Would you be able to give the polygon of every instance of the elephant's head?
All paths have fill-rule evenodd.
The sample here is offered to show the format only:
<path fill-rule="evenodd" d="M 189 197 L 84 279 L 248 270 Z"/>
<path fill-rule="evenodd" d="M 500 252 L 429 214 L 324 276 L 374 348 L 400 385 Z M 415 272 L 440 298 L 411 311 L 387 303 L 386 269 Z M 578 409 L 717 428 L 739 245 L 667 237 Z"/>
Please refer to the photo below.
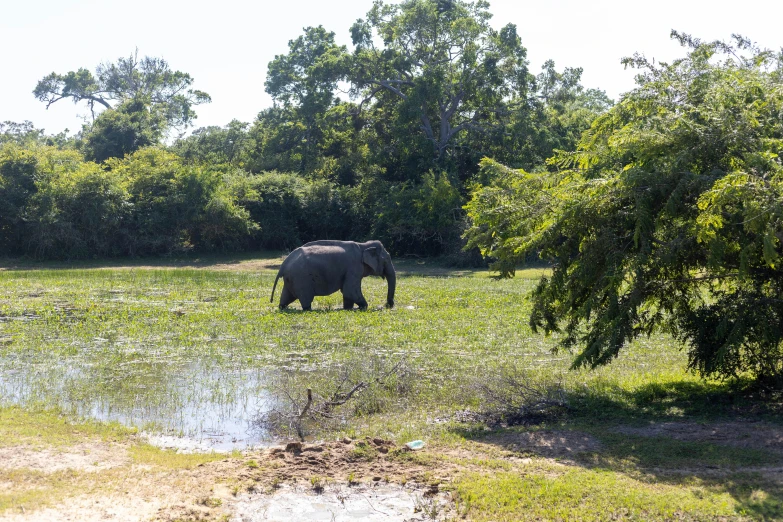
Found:
<path fill-rule="evenodd" d="M 364 275 L 376 275 L 386 279 L 388 284 L 387 301 L 386 306 L 390 307 L 394 307 L 394 296 L 396 288 L 396 272 L 390 256 L 383 246 L 379 241 L 372 241 L 366 244 L 362 254 L 362 260 L 365 266 Z"/>

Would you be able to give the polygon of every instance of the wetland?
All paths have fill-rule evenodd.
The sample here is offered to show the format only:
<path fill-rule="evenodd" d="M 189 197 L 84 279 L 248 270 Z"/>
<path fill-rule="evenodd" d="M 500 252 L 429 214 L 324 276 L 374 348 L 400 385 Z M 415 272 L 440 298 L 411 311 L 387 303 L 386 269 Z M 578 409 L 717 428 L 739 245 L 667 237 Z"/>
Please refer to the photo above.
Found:
<path fill-rule="evenodd" d="M 480 520 L 558 519 L 576 513 L 584 520 L 601 520 L 608 511 L 619 518 L 772 520 L 783 515 L 783 431 L 780 426 L 779 398 L 749 395 L 739 383 L 705 381 L 686 371 L 686 357 L 677 343 L 662 333 L 638 340 L 612 364 L 596 370 L 570 370 L 570 354 L 552 351 L 557 339 L 534 334 L 527 325 L 528 295 L 545 269 L 521 269 L 513 280 L 495 280 L 485 270 L 453 270 L 428 260 L 401 260 L 395 309 L 383 309 L 386 287 L 382 279 L 366 278 L 363 287 L 371 308 L 344 312 L 339 294 L 315 300 L 313 312 L 279 311 L 268 299 L 280 255 L 136 265 L 65 265 L 5 264 L 0 274 L 0 450 L 6 463 L 0 467 L 0 511 L 10 520 L 35 520 L 35 513 L 61 517 L 105 516 L 130 505 L 118 518 L 176 520 L 263 518 L 253 512 L 279 498 L 284 506 L 298 490 L 318 507 L 340 497 L 361 503 L 364 495 L 439 519 L 458 517 Z M 284 451 L 296 434 L 258 421 L 269 411 L 301 411 L 306 388 L 325 401 L 360 382 L 368 384 L 353 399 L 304 425 L 304 451 Z M 508 406 L 521 389 L 558 391 L 559 406 L 519 418 L 486 413 L 491 397 Z M 425 450 L 407 453 L 404 443 L 424 439 Z M 320 486 L 327 496 L 311 497 Z"/>

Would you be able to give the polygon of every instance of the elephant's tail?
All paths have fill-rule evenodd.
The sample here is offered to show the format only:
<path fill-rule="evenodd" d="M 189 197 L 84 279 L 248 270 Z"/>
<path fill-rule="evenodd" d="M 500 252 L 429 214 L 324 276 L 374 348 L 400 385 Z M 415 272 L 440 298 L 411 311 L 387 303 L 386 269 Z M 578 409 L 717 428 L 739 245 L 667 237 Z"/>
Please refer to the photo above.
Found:
<path fill-rule="evenodd" d="M 273 286 L 272 293 L 270 297 L 270 303 L 273 303 L 274 295 L 277 283 L 280 277 L 281 273 L 279 270 Z"/>

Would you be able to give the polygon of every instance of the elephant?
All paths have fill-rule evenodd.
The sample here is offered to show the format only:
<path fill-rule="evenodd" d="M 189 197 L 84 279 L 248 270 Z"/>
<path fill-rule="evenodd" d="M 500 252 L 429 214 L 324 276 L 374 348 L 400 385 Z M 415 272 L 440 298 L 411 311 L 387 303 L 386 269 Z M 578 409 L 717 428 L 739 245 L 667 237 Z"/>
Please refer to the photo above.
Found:
<path fill-rule="evenodd" d="M 281 311 L 298 298 L 303 310 L 310 310 L 314 296 L 326 296 L 340 290 L 343 296 L 343 308 L 352 309 L 356 303 L 360 309 L 366 309 L 368 305 L 361 291 L 362 278 L 371 275 L 379 276 L 387 280 L 388 288 L 386 307 L 394 307 L 394 297 L 396 286 L 396 272 L 389 254 L 380 241 L 374 240 L 361 243 L 349 241 L 321 240 L 308 243 L 292 251 L 286 258 L 281 265 L 273 286 L 270 302 L 273 302 L 277 282 L 282 276 L 284 283 L 279 303 Z"/>

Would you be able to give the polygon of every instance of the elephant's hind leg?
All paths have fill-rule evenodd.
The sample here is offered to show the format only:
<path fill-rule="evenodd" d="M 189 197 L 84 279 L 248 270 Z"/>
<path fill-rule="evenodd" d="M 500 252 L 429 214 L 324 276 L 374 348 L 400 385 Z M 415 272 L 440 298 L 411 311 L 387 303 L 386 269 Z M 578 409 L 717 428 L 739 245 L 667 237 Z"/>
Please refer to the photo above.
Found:
<path fill-rule="evenodd" d="M 344 309 L 349 310 L 353 309 L 355 302 L 350 299 L 343 297 L 343 305 Z"/>
<path fill-rule="evenodd" d="M 288 288 L 284 286 L 281 295 L 279 305 L 279 309 L 284 309 L 291 303 L 297 299 L 293 294 Z"/>
<path fill-rule="evenodd" d="M 307 311 L 311 310 L 312 302 L 314 298 L 314 294 L 310 291 L 304 291 L 299 293 L 298 298 L 303 310 Z"/>
<path fill-rule="evenodd" d="M 300 297 L 299 299 L 303 310 L 306 311 L 310 311 L 312 305 L 313 297 Z"/>

